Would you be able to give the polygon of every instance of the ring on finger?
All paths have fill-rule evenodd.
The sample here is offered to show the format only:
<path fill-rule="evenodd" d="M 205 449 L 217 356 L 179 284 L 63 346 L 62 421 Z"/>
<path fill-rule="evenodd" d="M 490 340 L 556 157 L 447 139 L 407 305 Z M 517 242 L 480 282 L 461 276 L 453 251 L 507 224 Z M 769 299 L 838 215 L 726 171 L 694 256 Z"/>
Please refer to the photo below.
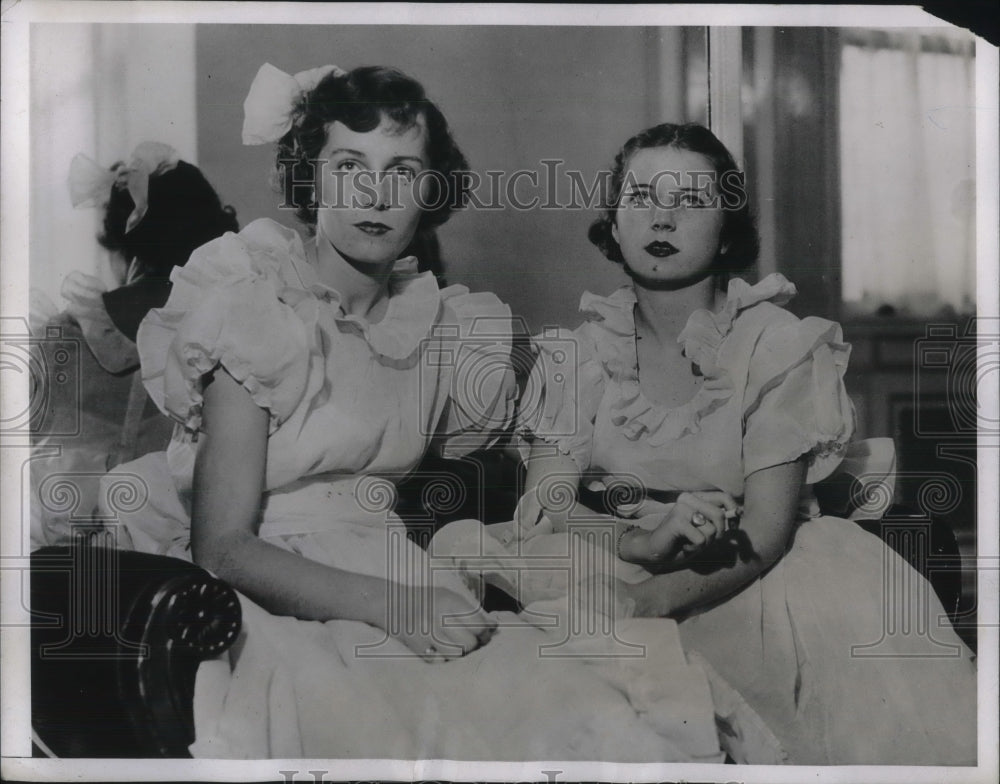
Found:
<path fill-rule="evenodd" d="M 709 522 L 707 517 L 703 513 L 699 512 L 695 512 L 692 518 L 692 523 L 697 527 L 701 527 L 705 525 Z"/>

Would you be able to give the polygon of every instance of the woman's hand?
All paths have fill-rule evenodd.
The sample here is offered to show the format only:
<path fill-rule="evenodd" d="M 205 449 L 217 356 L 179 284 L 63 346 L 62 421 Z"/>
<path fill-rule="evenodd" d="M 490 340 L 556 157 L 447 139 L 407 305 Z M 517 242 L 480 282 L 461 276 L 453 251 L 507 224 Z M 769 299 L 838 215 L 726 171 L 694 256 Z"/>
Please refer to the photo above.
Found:
<path fill-rule="evenodd" d="M 486 644 L 497 630 L 497 622 L 470 598 L 444 588 L 402 586 L 395 583 L 389 590 L 397 590 L 399 599 L 395 604 L 399 614 L 386 619 L 387 631 L 402 642 L 415 653 L 430 662 L 442 662 L 463 656 Z"/>
<path fill-rule="evenodd" d="M 514 517 L 511 539 L 529 539 L 540 534 L 565 530 L 567 519 L 577 502 L 580 470 L 571 457 L 558 451 L 554 446 L 537 440 L 532 446 L 527 462 L 525 485 L 527 489 L 519 500 Z"/>
<path fill-rule="evenodd" d="M 526 541 L 540 534 L 554 532 L 554 523 L 546 514 L 539 496 L 538 489 L 536 485 L 524 493 L 519 500 L 514 515 L 514 523 L 511 530 L 511 540 L 522 540 Z"/>
<path fill-rule="evenodd" d="M 785 551 L 794 530 L 800 492 L 806 473 L 805 459 L 756 471 L 747 477 L 744 496 L 745 509 L 740 516 L 738 530 L 728 530 L 724 541 L 718 545 L 727 551 L 725 562 L 707 560 L 710 556 L 683 562 L 684 568 L 666 570 L 630 587 L 629 592 L 636 602 L 636 614 L 640 616 L 666 616 L 679 618 L 712 604 L 741 589 L 775 563 Z"/>
<path fill-rule="evenodd" d="M 526 541 L 541 534 L 559 533 L 566 530 L 570 511 L 577 503 L 577 492 L 575 481 L 571 484 L 567 477 L 551 476 L 544 479 L 525 493 L 518 502 L 512 527 L 513 537 Z"/>
<path fill-rule="evenodd" d="M 654 530 L 635 528 L 627 531 L 620 536 L 617 553 L 623 560 L 639 563 L 679 563 L 686 560 L 718 539 L 721 534 L 728 529 L 730 520 L 738 519 L 740 508 L 731 495 L 722 491 L 707 491 L 692 493 L 682 493 L 674 505 Z"/>

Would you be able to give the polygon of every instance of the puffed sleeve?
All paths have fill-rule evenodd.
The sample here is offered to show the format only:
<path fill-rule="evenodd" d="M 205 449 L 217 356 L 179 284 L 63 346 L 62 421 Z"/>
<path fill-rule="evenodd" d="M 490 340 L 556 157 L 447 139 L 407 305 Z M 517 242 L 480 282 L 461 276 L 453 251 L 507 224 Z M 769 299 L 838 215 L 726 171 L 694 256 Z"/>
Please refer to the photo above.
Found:
<path fill-rule="evenodd" d="M 532 342 L 536 357 L 519 407 L 517 426 L 517 444 L 523 458 L 527 458 L 531 443 L 537 440 L 553 445 L 561 452 L 570 456 L 583 473 L 590 467 L 595 418 L 604 392 L 605 374 L 597 356 L 592 335 L 593 325 L 586 323 L 574 331 L 552 329 L 533 337 Z"/>
<path fill-rule="evenodd" d="M 175 268 L 171 276 L 173 287 L 165 307 L 151 311 L 140 326 L 137 337 L 144 384 L 157 407 L 195 433 L 201 428 L 202 395 L 205 375 L 222 367 L 248 391 L 255 402 L 270 413 L 269 433 L 274 431 L 294 410 L 304 395 L 309 367 L 308 331 L 304 322 L 278 297 L 282 286 L 277 270 L 281 238 L 255 222 L 238 235 L 229 233 L 197 249 L 185 266 Z"/>
<path fill-rule="evenodd" d="M 811 484 L 829 475 L 841 461 L 855 426 L 854 409 L 843 382 L 851 347 L 843 342 L 840 324 L 812 316 L 801 321 L 785 312 L 785 318 L 763 330 L 750 359 L 747 388 L 744 397 L 744 475 L 776 465 L 794 461 L 805 455 L 808 462 L 806 483 Z"/>
<path fill-rule="evenodd" d="M 450 354 L 448 362 L 452 368 L 447 404 L 438 431 L 437 446 L 443 457 L 459 457 L 492 444 L 501 434 L 509 429 L 513 421 L 517 389 L 511 358 L 512 334 L 512 320 L 509 307 L 490 292 L 471 293 L 463 286 L 451 286 L 440 291 L 445 313 L 437 328 L 442 336 L 444 351 Z"/>

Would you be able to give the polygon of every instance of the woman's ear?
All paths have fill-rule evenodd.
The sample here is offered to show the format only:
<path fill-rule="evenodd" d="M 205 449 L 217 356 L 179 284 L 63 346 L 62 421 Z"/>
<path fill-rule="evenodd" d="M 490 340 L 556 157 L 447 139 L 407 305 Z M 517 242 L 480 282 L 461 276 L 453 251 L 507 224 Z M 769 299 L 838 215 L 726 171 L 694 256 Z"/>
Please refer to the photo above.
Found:
<path fill-rule="evenodd" d="M 611 222 L 611 235 L 615 242 L 620 246 L 619 234 L 616 219 L 612 217 Z"/>

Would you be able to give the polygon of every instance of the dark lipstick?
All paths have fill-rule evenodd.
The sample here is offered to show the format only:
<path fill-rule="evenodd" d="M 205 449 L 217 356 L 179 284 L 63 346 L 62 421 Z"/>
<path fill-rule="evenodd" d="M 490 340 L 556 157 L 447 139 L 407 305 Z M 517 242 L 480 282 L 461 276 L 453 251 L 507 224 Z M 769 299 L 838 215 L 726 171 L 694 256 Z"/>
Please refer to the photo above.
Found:
<path fill-rule="evenodd" d="M 665 241 L 654 241 L 645 246 L 646 252 L 655 257 L 660 258 L 664 258 L 675 254 L 680 251 L 670 243 Z"/>
<path fill-rule="evenodd" d="M 367 234 L 374 236 L 382 236 L 393 228 L 383 223 L 365 221 L 356 223 L 355 227 Z"/>

